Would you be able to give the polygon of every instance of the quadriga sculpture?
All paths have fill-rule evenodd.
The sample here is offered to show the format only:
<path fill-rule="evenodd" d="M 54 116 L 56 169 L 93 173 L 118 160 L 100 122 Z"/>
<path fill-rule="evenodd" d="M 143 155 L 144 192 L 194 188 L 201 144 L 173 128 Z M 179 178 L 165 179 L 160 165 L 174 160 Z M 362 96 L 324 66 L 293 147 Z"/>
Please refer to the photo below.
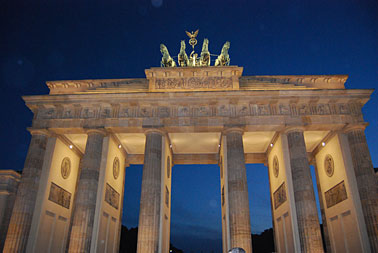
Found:
<path fill-rule="evenodd" d="M 180 51 L 178 55 L 178 64 L 182 67 L 188 66 L 189 64 L 189 60 L 185 50 L 186 49 L 186 45 L 184 40 L 182 40 L 181 43 Z"/>
<path fill-rule="evenodd" d="M 203 43 L 202 50 L 200 58 L 200 66 L 209 66 L 210 64 L 210 53 L 208 49 L 209 40 L 206 38 L 205 38 Z"/>
<path fill-rule="evenodd" d="M 172 57 L 170 55 L 167 48 L 164 44 L 160 44 L 160 50 L 162 54 L 161 67 L 176 67 L 176 64 Z"/>
<path fill-rule="evenodd" d="M 221 53 L 216 60 L 214 66 L 228 66 L 230 62 L 230 58 L 228 52 L 228 51 L 230 47 L 230 42 L 227 41 L 224 45 L 221 51 Z"/>

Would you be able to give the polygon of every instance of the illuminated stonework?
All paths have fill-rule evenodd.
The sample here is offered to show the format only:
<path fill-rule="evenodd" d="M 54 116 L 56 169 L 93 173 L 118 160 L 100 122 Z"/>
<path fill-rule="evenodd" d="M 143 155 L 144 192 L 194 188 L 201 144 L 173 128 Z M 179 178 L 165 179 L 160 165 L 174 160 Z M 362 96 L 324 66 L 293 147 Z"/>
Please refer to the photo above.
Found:
<path fill-rule="evenodd" d="M 326 244 L 332 252 L 370 252 L 377 251 L 377 194 L 370 194 L 377 183 L 374 175 L 364 132 L 365 125 L 361 109 L 369 99 L 373 90 L 345 89 L 346 75 L 242 76 L 243 68 L 238 66 L 188 67 L 152 68 L 145 70 L 146 78 L 133 79 L 52 81 L 46 83 L 50 90 L 50 95 L 26 96 L 22 98 L 35 115 L 30 131 L 32 137 L 4 246 L 4 251 L 32 252 L 49 251 L 57 248 L 78 252 L 114 252 L 118 250 L 125 171 L 128 164 L 144 164 L 142 182 L 138 236 L 138 253 L 169 252 L 171 196 L 172 164 L 220 164 L 220 196 L 222 204 L 222 237 L 223 253 L 234 247 L 243 247 L 248 253 L 252 252 L 250 217 L 245 163 L 265 163 L 269 168 L 269 173 L 273 222 L 277 252 L 322 252 L 323 250 L 310 166 L 315 166 Z"/>

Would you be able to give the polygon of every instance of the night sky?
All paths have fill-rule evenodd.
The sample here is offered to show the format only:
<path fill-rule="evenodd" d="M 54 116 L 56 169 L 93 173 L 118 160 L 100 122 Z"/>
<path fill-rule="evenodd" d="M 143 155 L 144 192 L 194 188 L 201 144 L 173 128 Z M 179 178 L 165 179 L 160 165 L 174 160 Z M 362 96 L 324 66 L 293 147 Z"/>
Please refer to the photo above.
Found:
<path fill-rule="evenodd" d="M 20 96 L 49 93 L 44 81 L 51 80 L 100 79 L 144 77 L 144 69 L 159 66 L 161 55 L 159 49 L 160 43 L 164 43 L 174 57 L 179 51 L 180 41 L 188 39 L 184 31 L 199 30 L 197 51 L 200 51 L 203 39 L 208 37 L 210 52 L 218 55 L 225 41 L 231 41 L 230 55 L 232 64 L 244 67 L 243 75 L 348 74 L 347 88 L 378 88 L 378 1 L 347 0 L 339 1 L 272 0 L 258 1 L 206 1 L 160 0 L 104 1 L 40 1 L 0 0 L 0 96 L 2 116 L 0 123 L 1 150 L 0 155 L 0 169 L 22 170 L 30 138 L 26 128 L 31 125 L 32 114 L 24 104 Z M 221 222 L 219 168 L 215 165 L 181 166 L 176 165 L 173 169 L 171 240 L 174 245 L 189 252 L 210 251 L 218 252 L 221 247 Z M 257 234 L 272 226 L 269 196 L 269 186 L 267 170 L 263 165 L 247 165 L 252 231 Z M 126 169 L 125 203 L 123 222 L 128 227 L 136 227 L 138 222 L 140 189 L 142 166 L 133 166 Z M 367 138 L 374 166 L 378 168 L 378 94 L 374 92 L 371 99 L 363 109 L 366 121 L 370 123 L 366 131 Z"/>

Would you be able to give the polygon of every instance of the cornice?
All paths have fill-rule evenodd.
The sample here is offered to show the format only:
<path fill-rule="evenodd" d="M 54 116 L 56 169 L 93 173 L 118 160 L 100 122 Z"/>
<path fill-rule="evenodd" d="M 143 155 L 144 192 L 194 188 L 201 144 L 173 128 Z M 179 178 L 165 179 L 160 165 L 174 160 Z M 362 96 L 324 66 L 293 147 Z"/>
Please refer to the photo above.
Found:
<path fill-rule="evenodd" d="M 92 94 L 67 94 L 45 95 L 24 96 L 22 97 L 27 104 L 36 103 L 49 103 L 53 104 L 78 103 L 124 103 L 125 99 L 139 101 L 143 98 L 143 103 L 149 100 L 158 102 L 161 101 L 166 101 L 179 102 L 185 100 L 193 101 L 206 99 L 217 100 L 229 99 L 248 100 L 252 99 L 257 100 L 261 99 L 263 101 L 276 100 L 293 99 L 294 96 L 303 101 L 308 100 L 326 100 L 330 101 L 335 100 L 351 100 L 362 99 L 365 104 L 373 92 L 373 89 L 356 89 L 350 90 L 344 89 L 338 90 L 252 90 L 223 91 L 191 92 L 186 91 L 180 92 L 147 92 L 100 94 L 96 93 Z"/>
<path fill-rule="evenodd" d="M 53 133 L 46 128 L 34 128 L 30 127 L 26 129 L 30 132 L 31 135 L 42 135 L 48 137 L 54 136 L 54 133 Z"/>
<path fill-rule="evenodd" d="M 364 131 L 369 124 L 366 122 L 362 122 L 364 123 L 356 124 L 347 124 L 342 130 L 342 132 L 347 133 L 357 130 L 362 130 Z"/>
<path fill-rule="evenodd" d="M 207 87 L 208 83 L 215 78 L 233 78 L 232 85 L 224 90 L 259 90 L 264 88 L 264 86 L 268 89 L 332 89 L 345 89 L 345 85 L 348 75 L 273 75 L 241 76 L 244 68 L 236 66 L 224 66 L 220 67 L 213 67 L 157 68 L 145 69 L 146 78 L 103 79 L 69 80 L 47 81 L 46 84 L 50 90 L 50 94 L 63 94 L 102 93 L 122 93 L 145 92 L 157 92 L 169 90 L 172 92 L 180 92 L 183 90 L 202 91 L 211 90 L 222 90 L 223 82 L 217 84 L 221 86 L 211 86 Z M 175 80 L 182 80 L 190 78 L 199 78 L 196 83 L 190 83 L 182 87 L 181 81 L 172 87 L 164 88 L 155 85 L 157 80 L 169 80 L 169 83 Z M 198 84 L 202 84 L 203 88 L 199 88 Z M 259 87 L 254 87 L 257 83 Z"/>

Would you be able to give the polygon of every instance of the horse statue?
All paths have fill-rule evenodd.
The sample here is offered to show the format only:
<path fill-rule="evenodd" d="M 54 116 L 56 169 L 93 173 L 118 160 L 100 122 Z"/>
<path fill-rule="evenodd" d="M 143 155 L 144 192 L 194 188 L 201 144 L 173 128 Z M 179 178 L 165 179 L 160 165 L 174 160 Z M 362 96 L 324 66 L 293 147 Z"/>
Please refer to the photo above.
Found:
<path fill-rule="evenodd" d="M 202 50 L 200 58 L 200 66 L 209 66 L 210 64 L 210 53 L 208 49 L 209 40 L 206 38 L 205 38 L 203 43 Z"/>
<path fill-rule="evenodd" d="M 161 63 L 161 67 L 176 67 L 176 64 L 172 57 L 170 55 L 167 48 L 164 44 L 160 44 L 160 50 L 163 56 L 162 57 Z"/>
<path fill-rule="evenodd" d="M 183 39 L 181 42 L 181 46 L 180 51 L 178 55 L 178 63 L 181 67 L 185 67 L 189 65 L 189 62 L 188 57 L 185 50 L 186 48 L 185 42 Z"/>
<path fill-rule="evenodd" d="M 221 51 L 221 53 L 216 60 L 214 66 L 228 66 L 230 63 L 230 58 L 228 52 L 228 51 L 230 47 L 230 42 L 227 41 L 224 45 Z"/>

